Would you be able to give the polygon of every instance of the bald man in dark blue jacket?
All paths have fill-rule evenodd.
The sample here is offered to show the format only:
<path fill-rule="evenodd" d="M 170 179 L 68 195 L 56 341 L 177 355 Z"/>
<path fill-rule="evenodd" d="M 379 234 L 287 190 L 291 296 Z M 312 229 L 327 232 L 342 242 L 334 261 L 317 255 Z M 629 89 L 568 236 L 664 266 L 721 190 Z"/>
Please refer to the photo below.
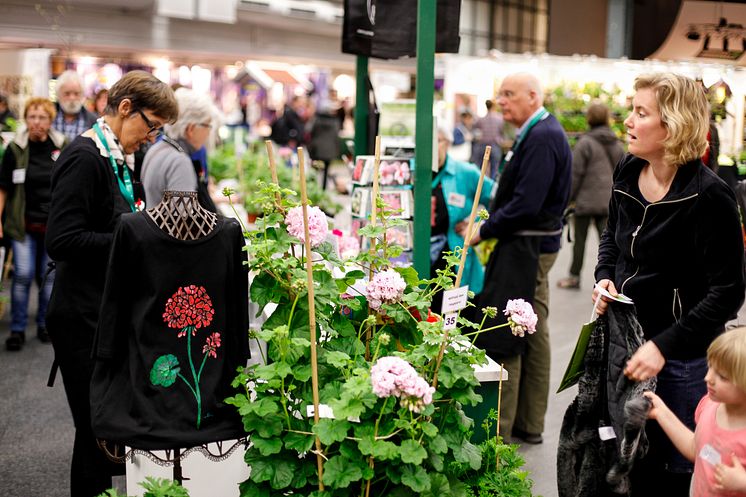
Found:
<path fill-rule="evenodd" d="M 490 216 L 471 240 L 472 245 L 484 239 L 498 239 L 486 268 L 484 289 L 477 304 L 481 308 L 492 306 L 498 309 L 497 317 L 486 320 L 485 328 L 504 323 L 507 318 L 502 312 L 508 300 L 520 298 L 532 303 L 539 319 L 536 333 L 525 337 L 516 337 L 502 329 L 480 335 L 476 343 L 509 372 L 509 380 L 503 387 L 500 432 L 505 437 L 512 437 L 528 443 L 541 443 L 549 389 L 550 347 L 547 324 L 548 310 L 548 273 L 557 257 L 562 229 L 562 216 L 570 196 L 572 158 L 566 135 L 558 122 L 543 106 L 543 94 L 538 79 L 531 74 L 520 73 L 507 76 L 503 81 L 497 98 L 505 120 L 518 128 L 515 142 L 500 166 L 501 172 L 498 189 L 490 210 Z"/>

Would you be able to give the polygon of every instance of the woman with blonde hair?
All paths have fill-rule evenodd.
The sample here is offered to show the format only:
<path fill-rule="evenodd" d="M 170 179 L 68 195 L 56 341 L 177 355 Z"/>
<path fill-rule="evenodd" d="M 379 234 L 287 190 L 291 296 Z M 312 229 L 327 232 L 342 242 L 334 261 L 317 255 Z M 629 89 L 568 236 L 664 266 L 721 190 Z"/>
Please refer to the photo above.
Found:
<path fill-rule="evenodd" d="M 734 193 L 700 160 L 706 148 L 709 123 L 709 110 L 705 94 L 695 81 L 683 76 L 665 73 L 641 76 L 636 79 L 632 111 L 625 121 L 629 153 L 616 167 L 607 227 L 601 238 L 595 275 L 598 287 L 593 293 L 594 300 L 601 298 L 599 313 L 604 313 L 611 299 L 600 295 L 599 287 L 613 295 L 621 292 L 633 300 L 646 341 L 621 368 L 631 381 L 642 381 L 657 375 L 657 394 L 691 430 L 694 426 L 694 414 L 698 401 L 706 392 L 707 348 L 724 329 L 725 323 L 735 315 L 744 301 L 744 248 Z M 646 457 L 636 463 L 632 473 L 632 496 L 688 495 L 693 465 L 678 453 L 656 423 L 648 423 L 649 450 Z"/>
<path fill-rule="evenodd" d="M 54 105 L 48 98 L 34 97 L 26 102 L 24 110 L 25 127 L 18 131 L 3 157 L 0 173 L 0 217 L 6 216 L 0 226 L 0 237 L 9 237 L 13 251 L 14 274 L 11 289 L 11 332 L 5 343 L 8 351 L 20 351 L 25 342 L 25 331 L 27 326 L 29 297 L 31 286 L 34 280 L 40 282 L 36 320 L 37 326 L 36 335 L 41 342 L 49 342 L 49 337 L 46 330 L 45 315 L 54 280 L 53 275 L 45 276 L 49 257 L 45 249 L 45 237 L 51 192 L 50 185 L 53 166 L 62 149 L 67 145 L 66 136 L 50 127 L 57 113 Z"/>

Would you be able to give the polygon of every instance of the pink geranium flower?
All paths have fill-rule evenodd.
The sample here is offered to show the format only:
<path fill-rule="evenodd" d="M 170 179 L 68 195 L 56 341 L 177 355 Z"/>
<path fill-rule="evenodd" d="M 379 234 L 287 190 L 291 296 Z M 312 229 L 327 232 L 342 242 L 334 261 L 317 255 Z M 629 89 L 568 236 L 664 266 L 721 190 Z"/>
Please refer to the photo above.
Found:
<path fill-rule="evenodd" d="M 538 318 L 533 309 L 531 304 L 522 299 L 514 299 L 508 301 L 504 313 L 508 318 L 508 322 L 511 328 L 513 335 L 523 337 L 526 332 L 533 334 L 536 330 L 536 326 Z"/>
<path fill-rule="evenodd" d="M 406 287 L 406 283 L 399 273 L 391 268 L 386 270 L 376 273 L 367 286 L 367 294 L 370 307 L 378 311 L 383 303 L 394 303 L 400 301 Z"/>
<path fill-rule="evenodd" d="M 360 251 L 360 243 L 357 237 L 344 235 L 339 238 L 338 246 L 339 256 L 343 259 L 347 259 L 356 257 Z"/>
<path fill-rule="evenodd" d="M 313 247 L 320 245 L 325 239 L 328 233 L 328 223 L 326 214 L 317 207 L 308 206 L 308 226 L 310 238 L 310 245 Z M 290 209 L 287 214 L 285 220 L 289 234 L 301 240 L 301 242 L 305 242 L 305 236 L 302 205 Z"/>
<path fill-rule="evenodd" d="M 391 356 L 379 358 L 371 369 L 371 379 L 373 391 L 379 398 L 394 396 L 401 399 L 401 405 L 414 412 L 420 412 L 428 405 L 432 403 L 432 395 L 435 391 L 416 371 L 409 363 L 399 357 Z"/>

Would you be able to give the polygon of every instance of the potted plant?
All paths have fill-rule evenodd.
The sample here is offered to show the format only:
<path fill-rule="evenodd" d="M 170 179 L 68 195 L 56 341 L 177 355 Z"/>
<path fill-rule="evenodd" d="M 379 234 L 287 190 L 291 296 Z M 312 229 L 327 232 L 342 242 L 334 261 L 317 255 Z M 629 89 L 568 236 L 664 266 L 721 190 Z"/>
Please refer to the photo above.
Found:
<path fill-rule="evenodd" d="M 252 444 L 244 456 L 252 475 L 240 485 L 241 496 L 412 496 L 469 495 L 469 472 L 483 469 L 483 450 L 470 441 L 473 421 L 464 414 L 463 405 L 475 405 L 483 399 L 474 391 L 478 384 L 472 366 L 485 361 L 484 351 L 466 347 L 484 329 L 459 317 L 460 328 L 444 332 L 442 318 L 429 312 L 430 300 L 438 289 L 452 287 L 455 275 L 450 268 L 459 264 L 459 254 L 448 255 L 448 267 L 432 279 L 420 280 L 413 268 L 393 268 L 388 261 L 402 250 L 387 243 L 385 232 L 403 221 L 389 218 L 380 196 L 375 200 L 382 217 L 359 231 L 376 249 L 343 261 L 326 240 L 328 225 L 322 210 L 309 206 L 307 224 L 292 191 L 264 184 L 255 201 L 263 208 L 254 230 L 247 231 L 250 266 L 255 275 L 249 292 L 261 310 L 271 303 L 277 307 L 254 336 L 269 344 L 262 364 L 241 371 L 234 383 L 245 392 L 226 400 L 238 409 Z M 519 305 L 506 323 L 517 334 L 534 330 L 535 316 L 529 307 Z M 299 243 L 307 241 L 310 253 Z"/>

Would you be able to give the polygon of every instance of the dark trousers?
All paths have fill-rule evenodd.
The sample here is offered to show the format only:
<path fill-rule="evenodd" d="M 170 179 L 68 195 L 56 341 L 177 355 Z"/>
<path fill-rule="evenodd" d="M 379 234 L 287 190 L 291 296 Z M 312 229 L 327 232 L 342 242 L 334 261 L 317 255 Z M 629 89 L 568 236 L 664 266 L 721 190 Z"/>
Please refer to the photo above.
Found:
<path fill-rule="evenodd" d="M 502 436 L 511 435 L 514 427 L 530 434 L 542 434 L 544 430 L 544 420 L 548 404 L 551 352 L 548 323 L 549 296 L 548 275 L 557 257 L 557 253 L 540 255 L 533 304 L 538 320 L 535 333 L 525 337 L 527 347 L 523 354 L 496 361 L 503 364 L 509 375 L 508 380 L 503 383 L 500 432 Z"/>
<path fill-rule="evenodd" d="M 75 435 L 71 468 L 71 497 L 96 497 L 112 486 L 111 476 L 115 474 L 124 474 L 124 465 L 111 462 L 99 448 L 91 428 L 90 407 L 90 385 L 93 369 L 93 361 L 89 347 L 74 350 L 64 343 L 65 337 L 53 333 L 52 338 L 69 405 L 75 426 Z"/>
<path fill-rule="evenodd" d="M 573 255 L 570 270 L 570 276 L 580 277 L 584 259 L 585 249 L 588 231 L 591 221 L 593 221 L 597 231 L 599 238 L 607 223 L 608 216 L 578 215 L 573 215 L 574 233 Z"/>

